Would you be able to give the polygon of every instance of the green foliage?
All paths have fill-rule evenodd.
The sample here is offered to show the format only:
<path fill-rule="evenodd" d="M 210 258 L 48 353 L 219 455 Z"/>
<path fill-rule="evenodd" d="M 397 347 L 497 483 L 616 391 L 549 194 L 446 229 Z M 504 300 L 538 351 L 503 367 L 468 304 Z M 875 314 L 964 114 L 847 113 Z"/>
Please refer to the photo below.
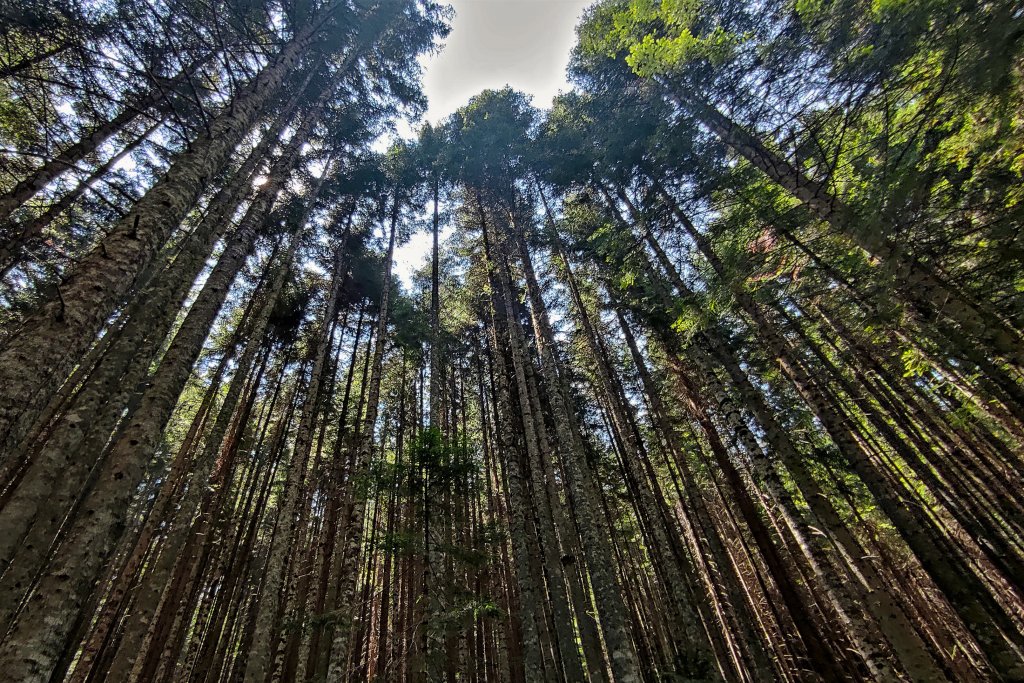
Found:
<path fill-rule="evenodd" d="M 907 349 L 901 354 L 901 359 L 904 369 L 904 377 L 910 378 L 914 378 L 922 376 L 929 372 L 932 365 L 928 359 L 916 349 Z"/>
<path fill-rule="evenodd" d="M 714 26 L 704 30 L 700 17 L 708 10 L 700 0 L 633 0 L 623 3 L 604 3 L 589 18 L 586 29 L 581 31 L 581 51 L 599 51 L 614 59 L 624 53 L 626 62 L 636 74 L 645 77 L 677 72 L 691 64 L 724 65 L 733 55 L 736 47 L 745 37 L 722 26 Z"/>
<path fill-rule="evenodd" d="M 427 427 L 418 434 L 409 446 L 410 467 L 423 469 L 431 487 L 446 488 L 464 482 L 468 475 L 477 470 L 477 466 L 467 446 L 457 437 L 447 439 L 437 427 Z"/>
<path fill-rule="evenodd" d="M 283 292 L 276 300 L 268 322 L 268 336 L 282 345 L 286 345 L 296 340 L 303 320 L 313 292 L 304 280 L 294 277 L 287 282 Z"/>
<path fill-rule="evenodd" d="M 535 124 L 535 113 L 526 96 L 507 87 L 498 91 L 485 91 L 471 99 L 469 103 L 450 117 L 446 126 L 451 151 L 445 159 L 449 176 L 471 187 L 503 194 L 524 173 L 529 154 L 528 135 Z"/>

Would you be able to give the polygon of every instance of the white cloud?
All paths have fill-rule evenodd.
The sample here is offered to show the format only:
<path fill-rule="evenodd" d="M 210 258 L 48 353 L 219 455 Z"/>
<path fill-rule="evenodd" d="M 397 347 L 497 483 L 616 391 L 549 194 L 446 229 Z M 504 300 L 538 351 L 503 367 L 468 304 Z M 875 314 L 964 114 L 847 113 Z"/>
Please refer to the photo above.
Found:
<path fill-rule="evenodd" d="M 434 123 L 441 121 L 482 90 L 499 89 L 507 85 L 532 96 L 535 107 L 546 108 L 559 91 L 569 89 L 565 74 L 571 49 L 575 42 L 575 28 L 583 11 L 594 0 L 450 0 L 456 15 L 444 47 L 439 53 L 421 59 L 424 69 L 424 90 L 430 104 L 425 118 Z M 408 288 L 412 274 L 429 257 L 431 240 L 426 232 L 413 237 L 407 244 L 396 249 L 396 272 Z M 400 122 L 398 128 L 402 136 L 414 135 L 414 128 Z"/>
<path fill-rule="evenodd" d="M 450 0 L 457 14 L 443 51 L 425 59 L 424 88 L 429 101 L 428 120 L 437 122 L 453 112 L 483 89 L 509 86 L 534 96 L 534 106 L 547 107 L 559 90 L 568 89 L 565 73 L 570 51 L 575 41 L 575 27 L 584 9 L 593 0 Z"/>

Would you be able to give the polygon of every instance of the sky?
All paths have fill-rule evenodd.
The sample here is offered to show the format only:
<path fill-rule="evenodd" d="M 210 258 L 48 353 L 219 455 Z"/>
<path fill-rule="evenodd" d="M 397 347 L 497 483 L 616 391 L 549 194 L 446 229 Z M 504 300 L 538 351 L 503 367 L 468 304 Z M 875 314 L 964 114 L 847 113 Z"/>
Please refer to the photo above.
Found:
<path fill-rule="evenodd" d="M 425 118 L 435 123 L 451 114 L 471 97 L 486 88 L 500 88 L 507 84 L 533 96 L 535 106 L 548 107 L 553 96 L 569 87 L 565 79 L 565 70 L 575 38 L 575 26 L 583 10 L 593 0 L 449 0 L 456 13 L 452 29 L 441 52 L 424 59 L 425 70 L 423 83 L 430 107 Z"/>
<path fill-rule="evenodd" d="M 575 27 L 583 11 L 594 0 L 447 0 L 456 12 L 450 33 L 440 51 L 420 59 L 424 67 L 423 86 L 429 103 L 425 119 L 433 123 L 438 123 L 463 105 L 474 95 L 485 89 L 499 89 L 507 85 L 532 96 L 534 106 L 546 109 L 558 91 L 570 89 L 564 74 L 575 38 Z M 396 272 L 408 286 L 412 272 L 420 266 L 428 255 L 431 238 L 428 232 L 420 232 L 396 252 Z M 402 133 L 406 134 L 412 129 L 403 127 Z"/>

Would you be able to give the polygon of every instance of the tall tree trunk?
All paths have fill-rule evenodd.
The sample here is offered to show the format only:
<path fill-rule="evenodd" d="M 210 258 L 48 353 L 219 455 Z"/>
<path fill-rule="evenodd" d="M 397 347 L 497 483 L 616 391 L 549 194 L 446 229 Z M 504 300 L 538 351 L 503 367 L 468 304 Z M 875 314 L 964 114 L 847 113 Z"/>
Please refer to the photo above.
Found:
<path fill-rule="evenodd" d="M 392 206 L 387 250 L 385 260 L 373 358 L 366 381 L 368 385 L 366 412 L 363 418 L 355 466 L 349 478 L 362 476 L 370 464 L 373 449 L 378 412 L 384 353 L 388 340 L 387 329 L 389 318 L 393 263 L 400 209 L 400 198 L 396 192 Z M 346 522 L 349 537 L 343 547 L 341 561 L 338 569 L 342 586 L 337 601 L 350 616 L 355 609 L 354 600 L 357 581 L 356 571 L 357 561 L 362 544 L 362 536 L 366 502 L 365 493 L 353 487 L 354 504 Z M 343 680 L 352 634 L 350 621 L 335 626 L 330 652 L 330 660 L 327 679 L 330 683 Z"/>
<path fill-rule="evenodd" d="M 321 403 L 321 385 L 332 342 L 330 335 L 337 312 L 340 291 L 347 272 L 347 258 L 346 245 L 348 233 L 348 227 L 335 250 L 334 265 L 323 316 L 316 333 L 311 374 L 287 471 L 284 492 L 279 503 L 277 529 L 273 539 L 256 621 L 256 630 L 246 666 L 245 675 L 246 680 L 260 683 L 273 675 L 280 662 L 275 656 L 279 645 L 277 641 L 277 615 L 283 610 L 282 591 L 293 579 L 286 572 L 286 557 L 293 552 L 294 539 L 301 531 L 305 517 L 304 498 L 315 424 Z"/>
<path fill-rule="evenodd" d="M 33 530 L 27 545 L 40 553 L 48 546 L 71 503 L 66 496 L 53 496 L 54 486 L 61 480 L 60 488 L 77 497 L 88 470 L 95 462 L 89 458 L 100 451 L 156 356 L 194 282 L 201 272 L 217 238 L 228 228 L 230 215 L 235 212 L 251 184 L 252 177 L 288 121 L 288 115 L 282 115 L 249 157 L 212 200 L 207 213 L 169 267 L 141 292 L 138 300 L 126 313 L 127 323 L 119 330 L 109 332 L 115 338 L 56 425 L 43 433 L 44 444 L 25 443 L 22 448 L 33 453 L 27 470 L 0 512 L 0 568 L 7 566 L 14 552 L 19 552 L 20 574 L 34 566 L 24 553 L 26 534 L 41 505 L 45 502 L 49 515 L 48 522 Z M 6 591 L 0 589 L 0 614 L 8 614 Z M 0 587 L 12 582 L 5 575 Z"/>
<path fill-rule="evenodd" d="M 498 316 L 504 315 L 505 325 L 515 376 L 522 424 L 524 431 L 527 461 L 526 466 L 537 510 L 541 548 L 544 558 L 544 569 L 548 576 L 548 592 L 553 614 L 557 646 L 565 676 L 571 680 L 582 680 L 583 674 L 571 625 L 566 585 L 550 503 L 543 478 L 542 461 L 546 457 L 540 450 L 548 447 L 541 435 L 543 427 L 538 405 L 532 405 L 537 399 L 529 394 L 527 360 L 523 351 L 525 344 L 520 323 L 511 302 L 515 294 L 508 264 L 508 254 L 503 240 L 485 218 L 483 208 L 479 206 L 481 227 L 488 250 L 489 267 L 494 273 L 495 284 L 503 293 L 500 299 L 505 311 L 497 311 Z"/>
<path fill-rule="evenodd" d="M 234 279 L 249 254 L 270 202 L 267 197 L 264 211 L 251 211 L 233 235 L 152 378 L 130 423 L 110 447 L 95 487 L 87 495 L 60 548 L 36 588 L 34 597 L 23 611 L 0 651 L 0 662 L 7 662 L 25 681 L 46 679 L 56 662 L 55 657 L 68 633 L 68 627 L 83 605 L 95 578 L 124 527 L 127 505 L 145 474 L 145 467 L 159 445 L 160 436 L 192 371 L 192 367 Z"/>
<path fill-rule="evenodd" d="M 12 236 L 0 243 L 0 278 L 2 278 L 24 258 L 24 251 L 39 241 L 45 231 L 53 222 L 57 218 L 97 183 L 116 165 L 126 158 L 148 139 L 165 122 L 157 120 L 135 136 L 116 153 L 93 170 L 86 179 L 80 181 L 76 186 L 46 208 L 45 212 L 35 218 L 26 221 L 15 230 Z"/>
<path fill-rule="evenodd" d="M 884 275 L 895 283 L 901 297 L 912 304 L 916 315 L 926 320 L 933 316 L 945 317 L 960 327 L 963 333 L 987 345 L 1018 367 L 1024 366 L 1024 348 L 1020 333 L 993 312 L 967 299 L 965 295 L 946 282 L 928 266 L 905 253 L 905 247 L 893 241 L 894 237 L 861 227 L 852 209 L 820 183 L 808 177 L 780 155 L 770 150 L 760 139 L 707 102 L 692 97 L 676 98 L 681 106 L 691 110 L 724 142 L 801 202 L 820 219 L 826 221 L 870 255 L 881 262 Z"/>
<path fill-rule="evenodd" d="M 265 292 L 261 296 L 258 313 L 246 332 L 248 341 L 235 369 L 235 374 L 217 414 L 216 421 L 201 451 L 195 458 L 189 486 L 170 524 L 170 529 L 155 561 L 143 578 L 123 628 L 123 635 L 107 675 L 111 680 L 127 680 L 133 661 L 148 649 L 144 644 L 151 630 L 153 617 L 157 611 L 161 597 L 186 542 L 196 531 L 197 526 L 207 523 L 211 508 L 226 484 L 224 479 L 230 467 L 244 423 L 236 415 L 236 410 L 262 345 L 262 340 L 271 314 L 284 286 L 299 239 L 295 238 L 277 266 Z M 118 598 L 115 593 L 108 600 Z M 199 517 L 192 521 L 198 510 Z"/>
<path fill-rule="evenodd" d="M 308 56 L 321 18 L 296 34 L 220 116 L 210 123 L 209 134 L 178 156 L 165 176 L 153 186 L 125 217 L 117 222 L 99 245 L 79 262 L 52 300 L 42 305 L 0 349 L 0 436 L 0 453 L 15 446 L 25 434 L 53 392 L 65 380 L 76 359 L 87 348 L 151 260 L 205 188 L 208 180 L 221 170 L 231 154 L 302 59 Z M 352 48 L 339 69 L 343 73 L 355 60 L 358 49 Z M 336 9 L 332 4 L 325 12 L 331 13 Z"/>
<path fill-rule="evenodd" d="M 97 150 L 102 144 L 166 98 L 168 90 L 173 90 L 191 77 L 195 70 L 213 55 L 207 55 L 184 66 L 178 74 L 168 79 L 158 79 L 146 92 L 133 95 L 126 106 L 114 117 L 85 132 L 81 138 L 18 182 L 12 189 L 0 197 L 0 225 L 5 225 L 13 212 L 58 177 L 76 167 L 78 163 Z M 13 249 L 19 242 L 15 239 L 6 237 L 0 245 L 0 254 Z"/>
<path fill-rule="evenodd" d="M 857 573 L 866 578 L 869 589 L 864 602 L 897 652 L 900 660 L 913 680 L 941 680 L 943 676 L 910 624 L 870 562 L 857 561 Z M 815 517 L 815 522 L 828 531 L 830 539 L 850 558 L 857 560 L 863 556 L 862 550 L 806 469 L 782 428 L 751 386 L 748 392 L 754 403 L 752 407 L 770 442 L 801 490 Z M 707 240 L 689 220 L 657 180 L 653 179 L 659 193 L 672 209 L 675 216 L 722 281 L 728 284 L 742 310 L 750 316 L 760 337 L 766 341 L 768 348 L 784 365 L 789 362 L 790 352 L 774 324 L 767 319 L 759 306 L 745 290 L 732 284 L 723 264 Z M 645 235 L 682 296 L 692 297 L 693 293 L 684 285 L 648 229 Z M 708 345 L 715 355 L 728 355 L 728 345 L 717 334 Z M 728 371 L 739 387 L 749 384 L 737 366 Z M 620 194 L 635 216 L 637 211 L 628 198 Z M 867 657 L 866 661 L 872 665 L 876 657 Z"/>

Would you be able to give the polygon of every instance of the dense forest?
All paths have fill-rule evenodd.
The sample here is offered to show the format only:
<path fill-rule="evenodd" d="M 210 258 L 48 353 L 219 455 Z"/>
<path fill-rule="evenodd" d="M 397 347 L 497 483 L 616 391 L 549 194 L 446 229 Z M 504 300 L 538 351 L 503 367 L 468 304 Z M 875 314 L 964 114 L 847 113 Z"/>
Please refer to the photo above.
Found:
<path fill-rule="evenodd" d="M 482 92 L 446 120 L 404 140 L 388 132 L 425 111 L 419 58 L 440 48 L 453 12 L 431 0 L 1 0 L 0 34 L 0 679 L 14 682 L 510 682 L 1024 681 L 1024 9 L 1004 0 L 602 0 L 583 14 L 570 64 L 571 90 L 543 104 L 509 88 Z M 429 236 L 430 258 L 405 285 L 393 267 L 395 251 L 416 232 Z"/>

